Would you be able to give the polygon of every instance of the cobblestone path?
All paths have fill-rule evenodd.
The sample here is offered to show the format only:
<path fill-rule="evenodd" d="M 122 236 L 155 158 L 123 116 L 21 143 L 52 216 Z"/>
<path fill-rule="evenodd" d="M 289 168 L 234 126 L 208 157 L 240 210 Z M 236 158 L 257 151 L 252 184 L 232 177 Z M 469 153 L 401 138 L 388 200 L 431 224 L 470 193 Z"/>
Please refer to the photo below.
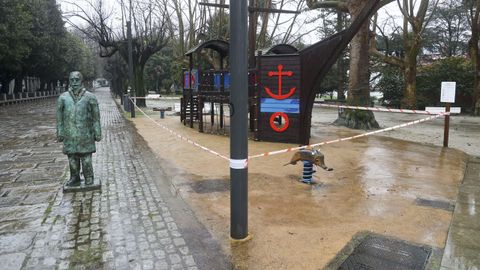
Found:
<path fill-rule="evenodd" d="M 213 239 L 195 218 L 192 212 L 182 200 L 171 195 L 163 173 L 154 168 L 154 157 L 135 131 L 122 117 L 106 87 L 95 92 L 100 104 L 103 138 L 97 145 L 97 153 L 93 155 L 95 177 L 102 180 L 102 190 L 64 194 L 61 189 L 62 182 L 68 178 L 66 157 L 61 153 L 61 145 L 55 142 L 54 100 L 6 107 L 0 111 L 1 128 L 0 135 L 0 260 L 6 269 L 226 269 L 230 266 Z"/>

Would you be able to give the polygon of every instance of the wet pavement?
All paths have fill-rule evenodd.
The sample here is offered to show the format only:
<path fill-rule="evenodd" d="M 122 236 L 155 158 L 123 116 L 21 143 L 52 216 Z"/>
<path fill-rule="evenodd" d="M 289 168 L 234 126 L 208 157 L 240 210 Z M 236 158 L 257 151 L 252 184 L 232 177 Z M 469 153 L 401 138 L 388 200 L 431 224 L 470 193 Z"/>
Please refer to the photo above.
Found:
<path fill-rule="evenodd" d="M 452 222 L 449 232 L 441 265 L 441 270 L 476 270 L 480 269 L 480 181 L 480 158 L 472 158 L 468 162 L 464 180 L 460 188 Z"/>
<path fill-rule="evenodd" d="M 122 117 L 111 97 L 107 88 L 101 88 L 95 92 L 100 104 L 103 139 L 97 146 L 97 152 L 93 157 L 95 177 L 102 179 L 102 191 L 81 192 L 64 194 L 61 189 L 62 184 L 68 177 L 67 160 L 61 151 L 61 145 L 55 142 L 54 99 L 4 107 L 0 109 L 0 119 L 2 127 L 0 131 L 0 253 L 1 269 L 229 269 L 229 263 L 209 233 L 196 219 L 193 213 L 184 201 L 170 192 L 171 188 L 163 172 L 155 168 L 155 157 L 135 131 Z"/>
<path fill-rule="evenodd" d="M 382 136 L 373 136 L 324 146 L 320 149 L 325 156 L 327 166 L 335 168 L 330 173 L 319 169 L 314 176 L 315 185 L 309 186 L 297 182 L 303 168 L 299 165 L 282 166 L 291 159 L 292 153 L 270 156 L 249 161 L 249 230 L 253 239 L 242 244 L 229 244 L 229 193 L 228 189 L 229 171 L 227 162 L 179 140 L 137 112 L 137 117 L 132 121 L 153 150 L 162 160 L 161 164 L 168 164 L 171 169 L 171 179 L 179 193 L 188 201 L 203 222 L 218 239 L 238 269 L 322 269 L 360 232 L 369 232 L 407 242 L 417 246 L 427 246 L 434 250 L 435 256 L 431 270 L 439 268 L 459 188 L 463 179 L 467 156 L 459 150 L 389 138 Z M 169 114 L 162 120 L 156 112 L 150 112 L 155 121 L 204 146 L 225 155 L 229 153 L 229 137 L 203 134 L 182 125 L 177 116 Z M 317 123 L 312 129 L 312 143 L 356 135 L 363 132 L 330 125 L 329 123 Z M 249 151 L 251 155 L 294 146 L 289 144 L 249 141 Z"/>
<path fill-rule="evenodd" d="M 332 172 L 318 171 L 315 176 L 318 185 L 308 186 L 297 183 L 302 166 L 282 166 L 292 155 L 280 155 L 249 162 L 250 177 L 249 226 L 253 239 L 244 243 L 231 243 L 229 236 L 229 186 L 227 162 L 207 155 L 178 140 L 140 116 L 133 121 L 148 144 L 120 114 L 106 87 L 95 92 L 99 100 L 104 138 L 97 146 L 97 152 L 94 156 L 95 175 L 102 180 L 102 191 L 63 194 L 61 184 L 68 178 L 67 161 L 55 139 L 54 100 L 0 107 L 0 269 L 231 269 L 226 257 L 230 256 L 238 269 L 318 269 L 327 264 L 358 232 L 366 231 L 440 249 L 445 248 L 441 269 L 479 269 L 480 231 L 478 214 L 480 167 L 478 159 L 469 159 L 465 178 L 462 182 L 466 158 L 460 151 L 380 137 L 370 137 L 321 148 L 328 166 L 335 168 Z M 178 118 L 166 116 L 162 121 L 188 137 L 222 153 L 228 153 L 228 137 L 203 134 L 179 124 Z M 321 124 L 311 132 L 315 141 L 353 135 L 355 131 Z M 284 148 L 292 145 L 260 142 L 248 142 L 251 154 Z M 178 194 L 190 202 L 189 207 Z M 191 208 L 207 229 L 198 221 Z M 217 240 L 222 244 L 223 252 L 217 244 Z"/>

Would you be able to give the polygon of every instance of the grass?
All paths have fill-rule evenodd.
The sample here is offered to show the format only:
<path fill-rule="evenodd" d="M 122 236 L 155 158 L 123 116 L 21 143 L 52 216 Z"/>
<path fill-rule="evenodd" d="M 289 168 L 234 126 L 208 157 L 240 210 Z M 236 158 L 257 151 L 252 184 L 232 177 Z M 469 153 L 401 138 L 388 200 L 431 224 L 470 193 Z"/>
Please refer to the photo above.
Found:
<path fill-rule="evenodd" d="M 103 250 L 100 246 L 95 248 L 89 248 L 84 251 L 80 250 L 76 250 L 69 258 L 70 264 L 69 269 L 102 269 L 103 265 L 102 258 Z"/>
<path fill-rule="evenodd" d="M 43 215 L 43 216 L 42 220 L 41 225 L 43 225 L 51 213 L 52 212 L 53 204 L 55 200 L 55 197 L 52 197 L 49 201 L 48 205 Z"/>

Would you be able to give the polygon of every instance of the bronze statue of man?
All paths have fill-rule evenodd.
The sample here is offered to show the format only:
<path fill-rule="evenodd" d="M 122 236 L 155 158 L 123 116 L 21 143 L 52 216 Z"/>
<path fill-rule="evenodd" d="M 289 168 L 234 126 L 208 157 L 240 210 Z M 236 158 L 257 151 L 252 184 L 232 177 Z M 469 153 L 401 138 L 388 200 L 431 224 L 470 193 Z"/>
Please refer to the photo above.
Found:
<path fill-rule="evenodd" d="M 69 76 L 69 84 L 68 91 L 60 95 L 57 102 L 56 114 L 57 124 L 57 140 L 64 143 L 63 151 L 68 157 L 70 172 L 70 178 L 65 186 L 80 186 L 80 168 L 82 168 L 83 175 L 85 179 L 85 185 L 92 185 L 94 178 L 92 163 L 92 153 L 96 152 L 95 141 L 101 141 L 101 135 L 100 114 L 97 99 L 93 94 L 85 90 L 82 84 L 82 74 L 77 71 L 72 71 Z"/>

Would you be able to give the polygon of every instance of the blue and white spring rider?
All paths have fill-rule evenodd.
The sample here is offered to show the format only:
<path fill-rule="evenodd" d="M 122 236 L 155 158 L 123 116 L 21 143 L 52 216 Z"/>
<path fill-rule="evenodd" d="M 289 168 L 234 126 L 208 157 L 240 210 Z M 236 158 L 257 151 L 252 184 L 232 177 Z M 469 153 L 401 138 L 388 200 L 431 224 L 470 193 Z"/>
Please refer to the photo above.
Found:
<path fill-rule="evenodd" d="M 312 182 L 312 178 L 314 173 L 316 172 L 313 167 L 314 167 L 314 164 L 312 162 L 305 160 L 303 160 L 303 175 L 300 181 L 307 184 L 311 184 Z"/>

